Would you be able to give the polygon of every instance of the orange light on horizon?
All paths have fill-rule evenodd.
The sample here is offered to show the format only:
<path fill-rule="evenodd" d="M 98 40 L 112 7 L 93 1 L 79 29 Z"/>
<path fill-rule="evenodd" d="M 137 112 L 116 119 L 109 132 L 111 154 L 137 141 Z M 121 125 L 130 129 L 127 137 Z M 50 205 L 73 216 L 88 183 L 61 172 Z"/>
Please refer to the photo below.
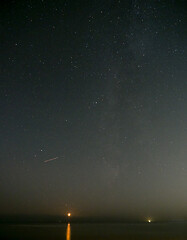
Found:
<path fill-rule="evenodd" d="M 71 215 L 71 213 L 68 213 L 67 216 L 70 217 Z"/>

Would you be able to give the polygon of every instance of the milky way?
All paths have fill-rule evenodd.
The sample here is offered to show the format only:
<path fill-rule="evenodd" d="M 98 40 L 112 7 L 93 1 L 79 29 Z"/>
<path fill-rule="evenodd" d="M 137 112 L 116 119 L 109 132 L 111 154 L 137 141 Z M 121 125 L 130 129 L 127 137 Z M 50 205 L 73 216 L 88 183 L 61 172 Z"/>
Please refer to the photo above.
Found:
<path fill-rule="evenodd" d="M 187 193 L 186 189 L 187 175 L 187 147 L 187 91 L 185 1 L 178 0 L 170 1 L 115 1 L 111 0 L 97 1 L 56 1 L 29 1 L 3 1 L 1 9 L 1 55 L 3 60 L 1 63 L 0 100 L 0 181 L 1 196 L 0 213 L 5 214 L 29 214 L 62 215 L 69 211 L 76 217 L 105 217 L 143 219 L 187 219 Z"/>

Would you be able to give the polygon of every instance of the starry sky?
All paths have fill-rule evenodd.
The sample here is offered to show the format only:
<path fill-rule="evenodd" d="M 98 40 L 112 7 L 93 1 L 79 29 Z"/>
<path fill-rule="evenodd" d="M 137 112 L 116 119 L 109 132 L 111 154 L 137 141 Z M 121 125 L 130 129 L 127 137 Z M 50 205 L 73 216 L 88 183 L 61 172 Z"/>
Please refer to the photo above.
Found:
<path fill-rule="evenodd" d="M 179 0 L 152 0 L 148 1 L 134 0 L 53 0 L 23 1 L 1 1 L 1 57 L 0 108 L 0 214 L 34 214 L 63 215 L 70 210 L 73 216 L 82 217 L 103 217 L 144 219 L 151 216 L 154 220 L 170 219 L 187 219 L 187 193 L 186 189 L 187 177 L 187 99 L 186 41 L 187 39 L 185 18 L 186 14 L 185 1 Z"/>

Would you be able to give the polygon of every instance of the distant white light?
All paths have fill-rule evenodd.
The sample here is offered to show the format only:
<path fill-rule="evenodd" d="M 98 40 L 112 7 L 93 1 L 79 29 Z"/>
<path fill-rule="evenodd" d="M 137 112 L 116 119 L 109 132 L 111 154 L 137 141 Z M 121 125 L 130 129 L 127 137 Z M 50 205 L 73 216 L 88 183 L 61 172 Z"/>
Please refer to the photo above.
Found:
<path fill-rule="evenodd" d="M 148 219 L 148 222 L 151 223 L 152 222 L 151 219 Z"/>

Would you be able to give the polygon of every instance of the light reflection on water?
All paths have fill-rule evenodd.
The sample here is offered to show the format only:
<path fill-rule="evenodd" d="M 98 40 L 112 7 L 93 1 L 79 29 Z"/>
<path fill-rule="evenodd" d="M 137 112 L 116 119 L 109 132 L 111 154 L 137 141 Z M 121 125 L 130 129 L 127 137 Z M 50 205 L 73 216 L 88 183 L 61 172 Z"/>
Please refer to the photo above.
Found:
<path fill-rule="evenodd" d="M 93 239 L 97 240 L 98 238 L 104 240 L 117 240 L 115 239 L 121 240 L 128 239 L 147 240 L 149 237 L 149 240 L 169 240 L 173 239 L 178 240 L 186 240 L 187 238 L 186 223 L 157 223 L 149 224 L 145 223 L 141 224 L 103 224 L 72 224 L 68 223 L 65 227 L 66 231 L 66 240 L 71 240 L 71 233 L 73 233 L 73 239 L 83 240 L 93 240 Z"/>
<path fill-rule="evenodd" d="M 71 240 L 71 230 L 70 223 L 68 223 L 66 231 L 66 240 Z"/>

